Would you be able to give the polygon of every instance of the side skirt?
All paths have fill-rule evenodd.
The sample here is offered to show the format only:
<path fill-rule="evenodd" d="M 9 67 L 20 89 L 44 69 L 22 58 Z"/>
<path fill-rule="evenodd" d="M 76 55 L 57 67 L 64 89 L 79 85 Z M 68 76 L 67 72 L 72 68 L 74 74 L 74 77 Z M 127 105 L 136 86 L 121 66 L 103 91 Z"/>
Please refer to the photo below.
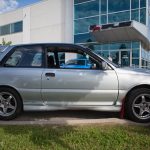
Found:
<path fill-rule="evenodd" d="M 121 106 L 107 106 L 109 105 L 105 106 L 67 106 L 69 107 L 65 106 L 56 106 L 40 105 L 24 105 L 24 111 L 48 111 L 63 110 L 90 110 L 101 111 L 105 111 L 110 112 L 108 111 L 113 112 L 120 112 L 121 110 Z"/>

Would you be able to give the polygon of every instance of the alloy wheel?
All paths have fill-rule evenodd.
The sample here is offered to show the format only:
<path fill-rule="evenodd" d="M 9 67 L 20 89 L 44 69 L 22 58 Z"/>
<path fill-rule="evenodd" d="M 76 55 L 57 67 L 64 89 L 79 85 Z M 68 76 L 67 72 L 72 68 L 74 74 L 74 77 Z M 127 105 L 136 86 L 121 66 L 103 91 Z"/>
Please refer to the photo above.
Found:
<path fill-rule="evenodd" d="M 15 113 L 17 106 L 17 102 L 15 98 L 11 93 L 7 92 L 0 92 L 0 116 L 6 117 L 11 115 Z"/>
<path fill-rule="evenodd" d="M 132 107 L 133 112 L 136 117 L 143 120 L 148 119 L 150 119 L 150 94 L 142 94 L 138 96 L 134 99 Z"/>

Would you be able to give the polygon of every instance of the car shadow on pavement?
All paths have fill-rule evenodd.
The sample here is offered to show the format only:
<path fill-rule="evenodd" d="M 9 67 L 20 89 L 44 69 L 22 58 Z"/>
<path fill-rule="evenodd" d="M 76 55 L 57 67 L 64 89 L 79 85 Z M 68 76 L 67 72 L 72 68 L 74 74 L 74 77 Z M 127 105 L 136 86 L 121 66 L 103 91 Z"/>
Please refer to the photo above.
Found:
<path fill-rule="evenodd" d="M 45 120 L 49 121 L 50 120 L 57 120 L 61 119 L 65 120 L 65 119 L 69 120 L 68 119 L 72 120 L 79 119 L 97 119 L 118 118 L 120 117 L 119 113 L 115 112 L 104 112 L 96 111 L 80 110 L 65 110 L 61 111 L 55 111 L 39 112 L 24 112 L 14 120 L 17 121 L 32 121 Z"/>

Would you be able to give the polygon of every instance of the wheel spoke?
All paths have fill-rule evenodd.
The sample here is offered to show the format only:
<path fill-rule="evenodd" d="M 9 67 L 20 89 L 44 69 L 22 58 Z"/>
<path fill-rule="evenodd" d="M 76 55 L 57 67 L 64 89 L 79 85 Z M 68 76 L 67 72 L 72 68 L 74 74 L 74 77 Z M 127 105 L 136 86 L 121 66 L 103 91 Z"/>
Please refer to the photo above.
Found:
<path fill-rule="evenodd" d="M 12 98 L 11 94 L 7 99 L 6 99 L 9 104 L 10 102 L 10 101 Z"/>
<path fill-rule="evenodd" d="M 3 107 L 3 113 L 6 114 L 8 109 L 7 107 Z"/>
<path fill-rule="evenodd" d="M 134 104 L 134 106 L 132 107 L 139 108 L 140 110 L 141 105 L 142 104 Z"/>
<path fill-rule="evenodd" d="M 145 111 L 146 112 L 150 114 L 150 109 L 148 108 L 146 108 Z"/>
<path fill-rule="evenodd" d="M 145 97 L 146 96 L 142 96 L 142 103 L 145 103 L 146 102 Z"/>
<path fill-rule="evenodd" d="M 1 101 L 5 100 L 3 96 L 1 94 L 0 96 L 0 101 Z"/>
<path fill-rule="evenodd" d="M 0 108 L 2 108 L 2 105 L 0 101 Z"/>
<path fill-rule="evenodd" d="M 6 108 L 9 108 L 13 110 L 15 109 L 15 105 L 14 107 L 12 104 L 8 104 L 10 105 Z"/>
<path fill-rule="evenodd" d="M 140 112 L 139 114 L 142 118 L 143 113 L 146 112 L 142 109 L 140 109 Z"/>

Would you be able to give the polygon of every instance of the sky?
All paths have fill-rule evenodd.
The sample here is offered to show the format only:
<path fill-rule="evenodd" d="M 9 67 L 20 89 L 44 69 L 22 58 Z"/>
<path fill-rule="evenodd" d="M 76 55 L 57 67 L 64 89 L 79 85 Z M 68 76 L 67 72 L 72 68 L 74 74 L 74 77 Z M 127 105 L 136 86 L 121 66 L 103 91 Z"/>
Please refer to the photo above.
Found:
<path fill-rule="evenodd" d="M 0 0 L 0 14 L 3 13 L 17 9 L 17 8 L 25 6 L 31 4 L 35 3 L 41 0 Z"/>

